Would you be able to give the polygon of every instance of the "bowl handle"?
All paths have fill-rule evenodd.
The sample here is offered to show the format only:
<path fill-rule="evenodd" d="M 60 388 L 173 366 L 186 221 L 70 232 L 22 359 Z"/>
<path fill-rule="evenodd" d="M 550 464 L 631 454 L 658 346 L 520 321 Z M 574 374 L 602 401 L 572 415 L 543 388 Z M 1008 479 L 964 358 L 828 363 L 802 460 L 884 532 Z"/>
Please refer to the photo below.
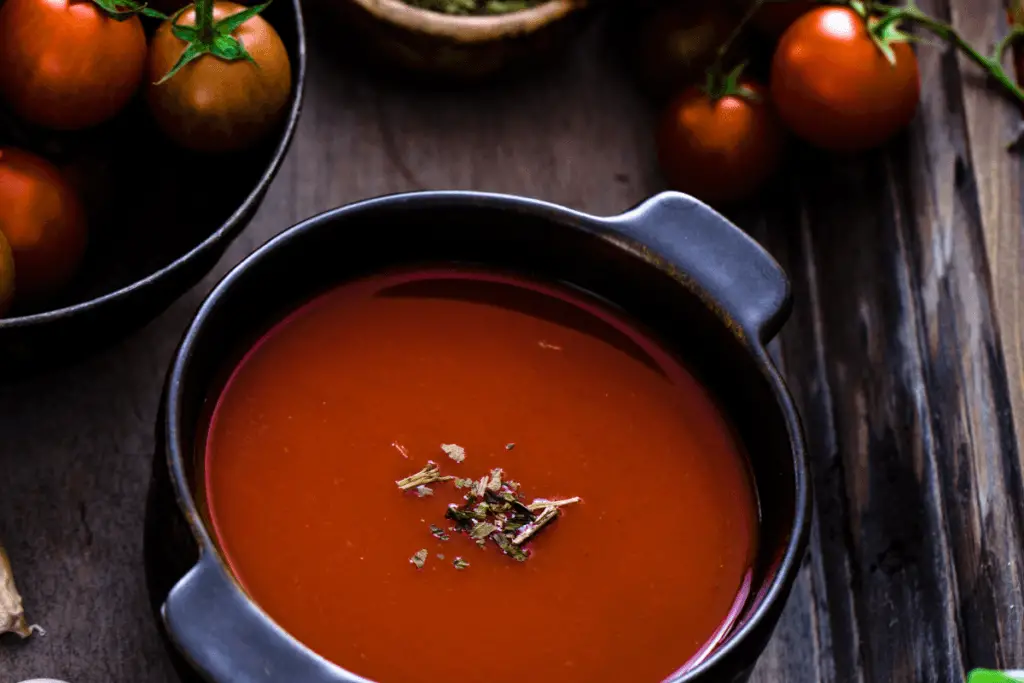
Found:
<path fill-rule="evenodd" d="M 207 550 L 200 560 L 170 591 L 161 610 L 168 637 L 189 663 L 204 679 L 213 683 L 272 683 L 300 681 L 304 683 L 370 683 L 334 665 L 315 654 L 276 625 L 248 598 L 231 578 L 215 554 Z"/>
<path fill-rule="evenodd" d="M 727 219 L 696 199 L 678 192 L 663 192 L 621 215 L 605 219 L 605 225 L 626 238 L 637 241 L 646 258 L 659 257 L 684 274 L 686 283 L 724 312 L 728 323 L 735 321 L 747 337 L 763 344 L 774 337 L 790 312 L 791 303 L 789 283 L 781 267 L 760 245 Z"/>

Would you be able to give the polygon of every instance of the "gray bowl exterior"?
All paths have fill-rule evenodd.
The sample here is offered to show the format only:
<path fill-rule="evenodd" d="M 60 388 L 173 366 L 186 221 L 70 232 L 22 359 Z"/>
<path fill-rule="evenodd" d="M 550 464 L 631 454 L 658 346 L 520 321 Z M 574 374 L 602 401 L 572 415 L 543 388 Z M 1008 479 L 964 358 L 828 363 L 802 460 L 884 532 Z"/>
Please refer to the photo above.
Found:
<path fill-rule="evenodd" d="M 480 265 L 571 283 L 621 306 L 679 352 L 728 414 L 748 450 L 761 507 L 760 549 L 753 567 L 753 594 L 725 643 L 698 666 L 669 680 L 673 683 L 732 683 L 746 680 L 777 623 L 805 553 L 810 517 L 809 479 L 800 422 L 787 390 L 764 348 L 789 313 L 789 288 L 782 270 L 755 242 L 704 204 L 678 193 L 664 193 L 621 215 L 605 219 L 525 198 L 464 192 L 425 192 L 385 197 L 342 208 L 311 219 L 270 241 L 224 278 L 203 305 L 183 339 L 167 379 L 157 427 L 158 443 L 147 510 L 145 547 L 147 576 L 153 610 L 182 681 L 222 683 L 367 683 L 363 679 L 317 656 L 282 630 L 238 587 L 223 563 L 203 519 L 204 501 L 195 497 L 202 470 L 194 455 L 203 438 L 205 411 L 239 354 L 266 328 L 312 296 L 348 279 L 402 264 L 453 262 Z"/>

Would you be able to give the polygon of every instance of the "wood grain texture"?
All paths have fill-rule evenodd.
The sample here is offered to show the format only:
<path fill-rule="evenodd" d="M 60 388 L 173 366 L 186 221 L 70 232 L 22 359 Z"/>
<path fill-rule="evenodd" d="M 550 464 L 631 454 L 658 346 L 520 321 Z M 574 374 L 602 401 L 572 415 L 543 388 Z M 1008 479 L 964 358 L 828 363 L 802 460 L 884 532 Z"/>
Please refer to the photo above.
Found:
<path fill-rule="evenodd" d="M 965 671 L 978 666 L 1024 666 L 1024 530 L 1019 437 L 1024 423 L 1024 306 L 1021 302 L 1021 159 L 1002 150 L 1019 118 L 1019 111 L 979 84 L 975 68 L 952 55 L 926 47 L 920 50 L 925 97 L 910 133 L 880 152 L 841 161 L 799 151 L 790 174 L 756 206 L 737 212 L 735 218 L 777 256 L 792 278 L 796 310 L 773 349 L 801 408 L 813 461 L 816 511 L 811 548 L 781 625 L 752 679 L 756 683 L 963 683 Z M 601 42 L 596 28 L 558 69 L 527 81 L 460 94 L 413 90 L 353 72 L 325 48 L 332 38 L 313 31 L 307 107 L 293 148 L 259 215 L 211 277 L 140 334 L 71 371 L 0 389 L 0 536 L 8 547 L 32 621 L 48 627 L 47 637 L 0 642 L 0 683 L 50 676 L 76 683 L 174 682 L 149 615 L 142 572 L 142 516 L 160 383 L 184 324 L 217 276 L 267 238 L 304 217 L 339 204 L 389 192 L 426 188 L 472 188 L 526 194 L 600 214 L 617 213 L 660 189 L 650 139 L 650 112 L 598 54 Z M 993 43 L 1004 29 L 999 0 L 921 0 L 925 10 L 951 19 L 976 44 Z"/>

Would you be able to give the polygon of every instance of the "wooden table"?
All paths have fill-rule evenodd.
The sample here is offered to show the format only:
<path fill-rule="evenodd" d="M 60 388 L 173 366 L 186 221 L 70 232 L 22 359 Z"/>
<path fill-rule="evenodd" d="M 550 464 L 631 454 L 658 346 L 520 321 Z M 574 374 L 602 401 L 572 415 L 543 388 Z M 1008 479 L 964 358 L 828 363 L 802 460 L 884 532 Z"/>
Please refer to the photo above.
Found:
<path fill-rule="evenodd" d="M 1024 326 L 1021 161 L 1003 151 L 1020 114 L 978 83 L 975 69 L 934 49 L 922 47 L 923 107 L 908 138 L 864 158 L 803 163 L 771 198 L 736 219 L 774 252 L 792 277 L 796 307 L 775 350 L 803 413 L 812 456 L 817 516 L 809 554 L 776 636 L 753 678 L 757 683 L 960 682 L 976 666 L 1024 667 L 1024 530 L 1020 442 L 1024 429 Z M 190 315 L 217 277 L 266 238 L 315 212 L 373 195 L 424 188 L 471 188 L 526 194 L 600 214 L 617 213 L 660 189 L 651 143 L 649 111 L 601 58 L 595 31 L 558 70 L 526 83 L 464 95 L 415 92 L 349 72 L 323 50 L 330 37 L 314 33 L 306 111 L 290 154 L 258 217 L 212 276 L 136 337 L 69 371 L 0 389 L 0 534 L 9 549 L 32 620 L 46 626 L 48 636 L 0 644 L 0 683 L 47 676 L 78 683 L 170 683 L 173 678 L 147 607 L 142 568 L 142 517 L 159 389 L 174 346 Z M 1002 32 L 1000 0 L 930 0 L 924 9 L 952 20 L 974 44 L 991 44 Z"/>

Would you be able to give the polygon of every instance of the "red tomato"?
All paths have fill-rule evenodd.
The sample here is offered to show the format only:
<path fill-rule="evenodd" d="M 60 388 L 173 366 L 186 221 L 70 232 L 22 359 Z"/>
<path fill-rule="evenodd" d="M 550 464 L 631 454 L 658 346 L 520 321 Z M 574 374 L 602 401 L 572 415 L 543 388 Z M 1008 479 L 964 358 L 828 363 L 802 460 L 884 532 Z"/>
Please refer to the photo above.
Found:
<path fill-rule="evenodd" d="M 15 279 L 13 255 L 9 243 L 1 231 L 0 233 L 0 317 L 1 319 L 9 308 L 13 299 L 15 283 Z"/>
<path fill-rule="evenodd" d="M 773 59 L 771 78 L 771 92 L 780 117 L 795 134 L 820 148 L 836 151 L 858 151 L 881 145 L 911 122 L 918 106 L 920 90 L 918 63 L 912 48 L 907 43 L 892 43 L 896 64 L 891 64 L 873 42 L 863 19 L 850 9 L 839 7 L 826 7 L 813 10 L 796 21 L 781 38 Z"/>
<path fill-rule="evenodd" d="M 52 164 L 30 153 L 8 147 L 0 149 L 0 228 L 10 244 L 15 266 L 15 287 L 19 297 L 35 298 L 53 294 L 73 277 L 83 257 L 87 234 L 84 212 L 78 198 Z"/>
<path fill-rule="evenodd" d="M 255 62 L 225 60 L 207 54 L 188 64 L 166 82 L 156 85 L 172 68 L 185 49 L 186 43 L 172 34 L 170 22 L 164 22 L 153 37 L 148 65 L 149 84 L 147 96 L 154 118 L 165 133 L 178 144 L 199 151 L 219 152 L 237 150 L 251 146 L 273 130 L 284 114 L 291 91 L 291 68 L 287 51 L 276 31 L 261 17 L 257 15 L 249 19 L 232 34 L 241 41 Z M 214 19 L 218 20 L 245 10 L 242 5 L 219 1 L 214 4 Z M 194 26 L 194 10 L 189 10 L 178 18 L 179 25 Z"/>
<path fill-rule="evenodd" d="M 20 116 L 30 122 L 52 129 L 69 130 L 86 128 L 108 120 L 124 107 L 139 87 L 143 73 L 146 54 L 146 39 L 137 15 L 123 21 L 114 20 L 91 1 L 83 0 L 5 0 L 0 8 L 0 92 Z"/>
<path fill-rule="evenodd" d="M 784 144 L 784 133 L 774 113 L 767 89 L 748 80 L 742 85 L 756 96 L 756 101 L 737 95 L 729 95 L 713 102 L 701 88 L 692 87 L 680 95 L 666 110 L 657 134 L 658 157 L 664 176 L 672 188 L 692 195 L 711 204 L 725 203 L 742 199 L 752 194 L 774 173 L 780 163 Z"/>
<path fill-rule="evenodd" d="M 765 3 L 753 18 L 752 23 L 761 33 L 776 38 L 782 35 L 795 21 L 814 7 L 814 0 L 794 0 L 790 2 L 777 2 Z"/>

